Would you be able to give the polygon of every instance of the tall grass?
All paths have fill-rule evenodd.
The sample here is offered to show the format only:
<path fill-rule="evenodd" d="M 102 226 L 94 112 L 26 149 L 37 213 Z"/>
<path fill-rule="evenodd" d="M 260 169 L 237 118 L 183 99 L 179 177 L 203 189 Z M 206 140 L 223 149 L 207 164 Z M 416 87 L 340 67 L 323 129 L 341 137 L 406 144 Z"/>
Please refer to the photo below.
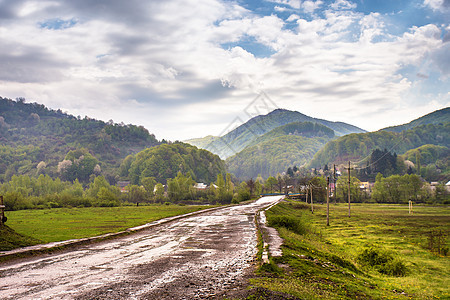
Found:
<path fill-rule="evenodd" d="M 414 206 L 414 214 L 409 215 L 407 205 L 352 204 L 352 216 L 348 218 L 348 206 L 343 204 L 330 205 L 330 226 L 326 226 L 326 205 L 316 205 L 314 214 L 305 209 L 296 209 L 297 203 L 284 203 L 273 207 L 267 214 L 268 220 L 272 219 L 284 241 L 282 258 L 272 258 L 272 261 L 282 267 L 284 271 L 276 273 L 271 276 L 260 276 L 252 280 L 253 286 L 290 294 L 303 299 L 449 299 L 450 273 L 450 261 L 443 251 L 438 252 L 437 247 L 441 249 L 449 247 L 449 242 L 446 238 L 450 230 L 450 207 Z M 430 241 L 430 232 L 434 232 L 433 241 Z M 300 223 L 302 230 L 297 229 Z M 430 248 L 431 242 L 434 246 Z"/>

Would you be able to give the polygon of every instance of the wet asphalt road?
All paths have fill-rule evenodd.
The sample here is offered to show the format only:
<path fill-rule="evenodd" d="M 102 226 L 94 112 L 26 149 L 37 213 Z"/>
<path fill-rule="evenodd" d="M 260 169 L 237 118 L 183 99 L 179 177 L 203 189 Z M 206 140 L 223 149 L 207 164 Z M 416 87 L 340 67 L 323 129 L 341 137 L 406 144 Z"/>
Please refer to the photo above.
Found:
<path fill-rule="evenodd" d="M 116 239 L 85 245 L 51 254 L 19 260 L 0 265 L 0 299 L 193 299 L 220 298 L 232 290 L 242 289 L 245 284 L 245 275 L 252 271 L 251 266 L 256 254 L 256 229 L 254 221 L 255 212 L 277 201 L 280 196 L 263 198 L 251 204 L 225 208 L 189 217 L 151 228 Z"/>

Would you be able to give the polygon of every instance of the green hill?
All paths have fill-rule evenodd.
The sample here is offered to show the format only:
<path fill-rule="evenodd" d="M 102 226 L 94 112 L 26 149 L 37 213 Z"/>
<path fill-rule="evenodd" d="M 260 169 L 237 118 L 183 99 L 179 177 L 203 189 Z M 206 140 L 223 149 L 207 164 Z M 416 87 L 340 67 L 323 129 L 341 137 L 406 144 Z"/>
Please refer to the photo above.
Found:
<path fill-rule="evenodd" d="M 275 175 L 284 171 L 289 167 L 295 165 L 300 166 L 306 164 L 321 147 L 334 136 L 334 131 L 320 124 L 309 122 L 294 122 L 277 128 L 257 138 L 248 146 L 240 152 L 230 157 L 226 160 L 227 170 L 242 179 L 256 178 L 259 174 L 266 178 L 271 175 Z"/>
<path fill-rule="evenodd" d="M 329 142 L 319 151 L 315 155 L 309 165 L 311 167 L 320 167 L 332 163 L 344 163 L 350 161 L 356 162 L 366 158 L 375 149 L 384 149 L 401 154 L 409 150 L 428 144 L 443 146 L 448 148 L 450 145 L 450 121 L 445 124 L 434 124 L 422 125 L 399 133 L 388 131 L 381 131 L 357 134 L 350 134 Z"/>
<path fill-rule="evenodd" d="M 154 135 L 149 133 L 143 126 L 116 124 L 112 122 L 104 122 L 86 117 L 82 118 L 66 114 L 59 110 L 48 109 L 43 105 L 36 103 L 25 103 L 24 99 L 13 100 L 0 97 L 0 181 L 8 181 L 12 175 L 31 175 L 46 174 L 54 177 L 58 176 L 58 164 L 64 160 L 69 151 L 83 148 L 91 154 L 98 162 L 102 174 L 110 180 L 114 181 L 117 170 L 122 160 L 128 155 L 159 144 Z"/>
<path fill-rule="evenodd" d="M 205 148 L 219 137 L 216 136 L 208 135 L 208 136 L 201 138 L 196 138 L 185 140 L 184 142 L 195 146 L 199 148 L 205 149 Z"/>
<path fill-rule="evenodd" d="M 141 180 L 146 177 L 154 177 L 156 181 L 165 184 L 167 179 L 176 177 L 178 172 L 189 173 L 193 179 L 199 182 L 210 183 L 216 180 L 219 173 L 225 174 L 225 168 L 224 163 L 218 156 L 207 151 L 185 143 L 175 143 L 173 144 L 165 144 L 151 148 L 146 149 L 134 155 L 128 156 L 121 165 L 121 175 L 130 179 L 133 184 L 141 184 Z"/>
<path fill-rule="evenodd" d="M 386 131 L 399 132 L 413 128 L 421 125 L 432 124 L 444 124 L 448 122 L 450 122 L 450 107 L 448 107 L 443 109 L 435 111 L 431 113 L 419 118 L 412 121 L 406 124 L 390 127 L 382 129 L 382 130 Z"/>
<path fill-rule="evenodd" d="M 446 159 L 450 158 L 450 151 L 449 147 L 434 145 L 427 144 L 413 149 L 406 151 L 402 156 L 405 160 L 408 160 L 416 164 L 418 163 L 417 159 L 419 159 L 420 164 L 424 165 L 434 163 L 439 160 Z"/>
<path fill-rule="evenodd" d="M 360 133 L 365 131 L 355 126 L 340 122 L 334 122 L 310 117 L 295 111 L 291 111 L 282 109 L 277 109 L 266 115 L 262 115 L 255 117 L 223 136 L 212 139 L 205 147 L 203 143 L 204 139 L 200 139 L 200 143 L 196 139 L 188 141 L 192 144 L 210 151 L 218 155 L 223 158 L 229 157 L 241 151 L 252 143 L 256 139 L 260 136 L 278 127 L 295 122 L 308 122 L 321 124 L 333 130 L 339 136 L 351 133 Z"/>

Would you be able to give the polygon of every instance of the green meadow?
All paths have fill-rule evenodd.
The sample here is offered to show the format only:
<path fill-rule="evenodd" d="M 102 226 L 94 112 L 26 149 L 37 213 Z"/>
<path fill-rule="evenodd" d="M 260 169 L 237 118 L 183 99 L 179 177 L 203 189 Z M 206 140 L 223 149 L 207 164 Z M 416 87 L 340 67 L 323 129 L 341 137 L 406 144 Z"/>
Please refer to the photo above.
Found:
<path fill-rule="evenodd" d="M 133 227 L 145 224 L 159 219 L 188 213 L 200 210 L 211 206 L 195 206 L 163 205 L 151 205 L 147 206 L 98 207 L 80 208 L 58 208 L 38 210 L 31 210 L 9 211 L 4 214 L 9 218 L 6 225 L 19 234 L 29 237 L 44 243 L 96 236 L 108 233 L 118 232 Z"/>
<path fill-rule="evenodd" d="M 270 225 L 276 227 L 285 241 L 283 247 L 283 256 L 271 258 L 271 264 L 261 265 L 256 278 L 251 280 L 252 285 L 273 291 L 286 293 L 304 299 L 450 299 L 450 279 L 449 240 L 450 226 L 450 208 L 445 206 L 434 207 L 428 206 L 413 206 L 413 214 L 409 214 L 407 205 L 353 204 L 351 208 L 351 218 L 348 217 L 348 206 L 344 204 L 330 204 L 330 226 L 326 226 L 326 205 L 315 205 L 314 214 L 304 203 L 290 202 L 277 205 L 267 212 L 267 218 Z"/>

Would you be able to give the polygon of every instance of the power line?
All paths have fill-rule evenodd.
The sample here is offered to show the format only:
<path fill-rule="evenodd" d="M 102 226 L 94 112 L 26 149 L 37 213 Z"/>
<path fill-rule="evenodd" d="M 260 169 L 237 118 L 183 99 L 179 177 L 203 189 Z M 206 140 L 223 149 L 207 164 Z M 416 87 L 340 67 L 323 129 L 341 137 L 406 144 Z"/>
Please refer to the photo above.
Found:
<path fill-rule="evenodd" d="M 368 165 L 364 167 L 354 167 L 355 170 L 360 170 L 365 169 L 374 165 L 380 161 L 382 159 L 388 154 L 392 152 L 403 140 L 404 142 L 405 136 L 404 138 L 404 134 L 402 131 L 401 139 L 382 156 L 374 162 L 373 162 Z M 353 162 L 351 163 L 356 165 L 364 161 L 368 158 L 371 157 L 372 153 L 371 153 L 364 158 L 356 162 Z"/>

